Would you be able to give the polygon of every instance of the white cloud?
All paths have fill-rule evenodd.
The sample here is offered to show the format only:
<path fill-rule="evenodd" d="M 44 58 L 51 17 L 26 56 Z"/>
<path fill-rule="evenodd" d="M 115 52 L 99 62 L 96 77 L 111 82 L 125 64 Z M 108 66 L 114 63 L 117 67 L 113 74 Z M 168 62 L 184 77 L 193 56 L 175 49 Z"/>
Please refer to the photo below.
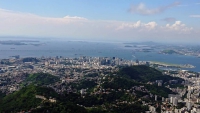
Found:
<path fill-rule="evenodd" d="M 141 27 L 141 23 L 142 25 L 141 21 L 137 21 L 136 23 L 129 23 L 125 22 L 127 23 L 122 23 L 121 25 L 116 28 L 116 30 L 120 30 L 128 28 L 137 28 Z"/>
<path fill-rule="evenodd" d="M 196 18 L 200 18 L 200 15 L 190 15 L 190 17 Z"/>
<path fill-rule="evenodd" d="M 77 16 L 73 17 L 68 16 L 61 18 L 57 18 L 43 17 L 36 15 L 27 13 L 15 12 L 7 10 L 1 9 L 0 10 L 0 35 L 22 35 L 29 36 L 27 35 L 38 36 L 51 36 L 55 37 L 56 36 L 66 36 L 67 33 L 65 32 L 68 32 L 68 35 L 72 36 L 74 32 L 78 29 L 82 27 L 82 24 L 87 22 L 88 21 L 86 18 L 78 17 Z"/>
<path fill-rule="evenodd" d="M 80 20 L 88 20 L 88 19 L 81 17 L 76 16 L 72 17 L 70 16 L 66 16 L 63 18 L 67 19 Z"/>
<path fill-rule="evenodd" d="M 193 29 L 192 27 L 188 27 L 180 21 L 175 21 L 175 23 L 171 25 L 169 24 L 167 24 L 164 26 L 159 25 L 155 22 L 154 21 L 146 23 L 141 23 L 143 22 L 139 21 L 135 23 L 125 22 L 124 22 L 117 26 L 116 29 L 118 31 L 122 31 L 126 30 L 137 31 L 141 32 L 142 31 L 143 33 L 148 32 L 161 32 L 163 33 L 171 31 L 169 32 L 184 33 L 182 34 L 187 33 L 188 33 L 192 31 Z"/>
<path fill-rule="evenodd" d="M 173 24 L 168 24 L 165 26 L 159 25 L 156 21 L 144 22 L 140 21 L 132 22 L 121 21 L 111 20 L 90 20 L 83 17 L 73 16 L 75 17 L 67 16 L 59 18 L 43 17 L 37 15 L 25 13 L 9 11 L 9 10 L 0 9 L 0 36 L 20 36 L 43 37 L 55 37 L 59 38 L 70 37 L 82 40 L 92 39 L 103 40 L 143 40 L 147 39 L 150 40 L 163 40 L 165 36 L 173 39 L 178 37 L 174 37 L 177 36 L 187 38 L 194 35 L 192 33 L 193 28 L 187 26 L 181 22 L 177 21 Z M 186 37 L 185 33 L 189 34 L 191 33 L 192 35 L 188 35 L 188 37 Z M 196 34 L 198 38 L 200 35 Z"/>
<path fill-rule="evenodd" d="M 132 23 L 126 22 L 125 24 L 125 22 L 120 25 L 115 29 L 118 30 L 129 29 L 144 30 L 149 30 L 154 29 L 157 25 L 157 23 L 155 22 L 142 23 L 141 21 L 137 21 L 136 23 Z"/>
<path fill-rule="evenodd" d="M 180 33 L 188 33 L 192 31 L 193 29 L 191 26 L 190 28 L 186 26 L 186 25 L 181 23 L 181 21 L 176 21 L 175 23 L 171 25 L 169 24 L 166 25 L 166 28 L 170 29 L 168 30 L 178 31 Z"/>
<path fill-rule="evenodd" d="M 157 23 L 155 22 L 150 22 L 146 24 L 145 23 L 145 27 L 149 29 L 154 29 L 157 25 Z"/>
<path fill-rule="evenodd" d="M 153 8 L 151 9 L 146 7 L 145 4 L 141 3 L 138 5 L 132 5 L 130 9 L 128 11 L 131 13 L 135 14 L 150 15 L 157 14 L 161 13 L 170 8 L 180 5 L 180 3 L 178 2 L 173 2 L 175 3 L 165 6 L 164 6 L 157 8 Z"/>

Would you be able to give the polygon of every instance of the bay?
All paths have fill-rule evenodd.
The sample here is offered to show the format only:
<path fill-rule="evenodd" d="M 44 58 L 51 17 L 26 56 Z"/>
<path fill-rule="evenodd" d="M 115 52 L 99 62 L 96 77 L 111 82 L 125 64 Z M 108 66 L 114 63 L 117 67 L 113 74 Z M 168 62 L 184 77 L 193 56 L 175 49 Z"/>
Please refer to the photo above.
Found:
<path fill-rule="evenodd" d="M 114 43 L 98 42 L 94 42 L 74 41 L 45 41 L 47 42 L 42 42 L 42 44 L 37 46 L 31 45 L 0 45 L 0 59 L 10 58 L 11 56 L 18 55 L 23 58 L 24 57 L 43 57 L 41 56 L 48 57 L 53 57 L 58 56 L 69 57 L 73 58 L 74 57 L 86 56 L 97 57 L 116 57 L 125 59 L 130 60 L 135 60 L 137 59 L 141 61 L 151 61 L 164 62 L 174 64 L 190 64 L 196 66 L 195 68 L 191 68 L 185 69 L 191 71 L 200 72 L 200 58 L 195 57 L 193 56 L 189 56 L 173 54 L 171 55 L 159 54 L 157 50 L 149 52 L 136 52 L 135 53 L 134 48 L 126 48 L 123 43 Z"/>

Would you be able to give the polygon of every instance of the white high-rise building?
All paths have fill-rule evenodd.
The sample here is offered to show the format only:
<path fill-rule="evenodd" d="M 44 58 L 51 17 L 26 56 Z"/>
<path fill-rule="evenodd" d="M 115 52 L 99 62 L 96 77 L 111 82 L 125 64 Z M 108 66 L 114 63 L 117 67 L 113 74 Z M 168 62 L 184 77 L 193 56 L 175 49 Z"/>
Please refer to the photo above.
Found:
<path fill-rule="evenodd" d="M 190 101 L 188 102 L 187 103 L 187 109 L 190 110 L 191 110 L 192 105 Z"/>
<path fill-rule="evenodd" d="M 178 100 L 175 96 L 175 98 L 173 98 L 173 105 L 176 106 L 177 106 L 178 102 Z"/>
<path fill-rule="evenodd" d="M 173 97 L 170 97 L 170 103 L 173 103 Z"/>
<path fill-rule="evenodd" d="M 157 101 L 157 95 L 155 95 L 155 101 Z"/>

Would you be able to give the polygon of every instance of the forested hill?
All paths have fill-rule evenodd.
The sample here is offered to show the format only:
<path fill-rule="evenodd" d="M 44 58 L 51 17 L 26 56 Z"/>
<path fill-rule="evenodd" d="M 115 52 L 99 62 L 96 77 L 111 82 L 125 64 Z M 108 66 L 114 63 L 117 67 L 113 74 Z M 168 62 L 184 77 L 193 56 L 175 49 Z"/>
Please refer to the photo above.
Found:
<path fill-rule="evenodd" d="M 3 111 L 8 113 L 12 111 L 15 112 L 22 110 L 26 110 L 27 111 L 31 109 L 31 108 L 35 108 L 40 105 L 40 104 L 42 101 L 42 99 L 36 99 L 35 96 L 41 94 L 43 95 L 44 93 L 46 96 L 47 97 L 51 97 L 49 96 L 56 97 L 58 95 L 53 89 L 45 88 L 32 85 L 25 87 L 18 91 L 13 93 L 13 94 L 8 95 L 2 99 L 1 103 L 0 104 L 0 111 Z"/>
<path fill-rule="evenodd" d="M 47 112 L 47 110 L 51 111 L 51 113 L 63 112 L 64 113 L 73 113 L 78 112 L 83 113 L 87 111 L 84 108 L 80 107 L 75 104 L 68 101 L 64 102 L 61 101 L 61 96 L 52 89 L 50 88 L 31 85 L 30 85 L 18 91 L 3 98 L 1 102 L 0 100 L 0 113 L 9 113 L 13 112 L 15 113 L 21 111 L 29 111 L 37 113 L 40 113 Z M 56 100 L 56 102 L 51 102 L 50 99 Z M 37 95 L 38 97 L 35 96 Z"/>
<path fill-rule="evenodd" d="M 0 93 L 0 113 L 5 113 L 25 111 L 29 111 L 35 113 L 47 113 L 45 112 L 54 113 L 60 112 L 63 113 L 111 113 L 134 112 L 132 113 L 144 112 L 148 109 L 148 105 L 141 104 L 144 102 L 157 105 L 157 102 L 161 102 L 161 97 L 167 98 L 169 93 L 170 94 L 174 93 L 170 88 L 165 86 L 178 85 L 182 85 L 178 83 L 176 84 L 171 84 L 169 80 L 178 80 L 181 84 L 182 79 L 174 77 L 168 75 L 164 75 L 159 71 L 153 68 L 145 66 L 133 66 L 129 67 L 125 67 L 119 68 L 118 72 L 111 73 L 107 73 L 102 75 L 98 73 L 93 75 L 87 75 L 82 77 L 73 82 L 65 83 L 61 82 L 59 77 L 44 73 L 29 74 L 22 84 L 23 88 L 13 93 L 6 96 L 2 93 Z M 159 87 L 155 80 L 160 80 L 164 82 Z M 159 98 L 155 102 L 155 94 Z M 60 90 L 57 89 L 62 89 L 62 93 Z M 53 99 L 55 101 L 50 101 Z"/>
<path fill-rule="evenodd" d="M 163 80 L 164 82 L 174 79 L 181 80 L 180 78 L 168 76 L 167 75 L 163 75 L 161 71 L 155 69 L 144 65 L 140 65 L 138 66 L 131 66 L 123 67 L 119 70 L 118 75 L 130 78 L 136 81 L 141 82 L 153 82 L 157 80 Z"/>
<path fill-rule="evenodd" d="M 59 77 L 57 77 L 53 75 L 45 73 L 34 73 L 36 74 L 31 74 L 27 77 L 23 83 L 24 84 L 30 84 L 41 85 L 45 85 L 52 84 L 58 81 L 59 81 Z"/>

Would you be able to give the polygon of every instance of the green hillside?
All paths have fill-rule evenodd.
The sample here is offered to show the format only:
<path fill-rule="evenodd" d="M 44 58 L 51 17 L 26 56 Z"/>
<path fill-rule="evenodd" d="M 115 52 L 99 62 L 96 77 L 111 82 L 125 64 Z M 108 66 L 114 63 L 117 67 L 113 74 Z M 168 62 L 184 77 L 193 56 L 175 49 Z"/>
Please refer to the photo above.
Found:
<path fill-rule="evenodd" d="M 144 112 L 148 110 L 148 106 L 142 104 L 142 101 L 150 102 L 151 103 L 155 103 L 154 96 L 149 95 L 157 95 L 159 98 L 164 97 L 168 97 L 168 94 L 174 93 L 170 89 L 164 86 L 171 84 L 169 81 L 172 80 L 176 80 L 181 81 L 182 79 L 165 75 L 164 75 L 159 71 L 153 68 L 145 66 L 133 66 L 129 67 L 121 67 L 116 75 L 111 73 L 103 76 L 101 76 L 97 79 L 91 79 L 91 76 L 82 78 L 78 81 L 66 84 L 59 84 L 65 87 L 67 89 L 69 89 L 74 92 L 67 92 L 67 91 L 60 93 L 55 92 L 53 89 L 45 87 L 44 85 L 53 84 L 59 81 L 59 77 L 48 74 L 43 73 L 31 74 L 26 78 L 23 84 L 32 84 L 23 86 L 25 87 L 18 91 L 8 95 L 1 94 L 0 99 L 0 112 L 9 112 L 30 111 L 34 113 L 43 113 L 48 111 L 50 113 L 87 113 L 110 113 L 133 112 L 135 113 L 140 112 Z M 163 80 L 163 86 L 158 86 L 155 81 L 158 80 Z M 45 99 L 36 98 L 36 94 L 45 97 Z M 50 102 L 49 99 L 54 98 L 57 102 Z M 85 89 L 84 94 L 79 93 L 81 89 Z M 174 85 L 182 85 L 180 84 L 172 84 Z M 59 88 L 62 87 L 57 84 Z"/>
<path fill-rule="evenodd" d="M 2 98 L 6 96 L 5 94 L 0 91 L 0 103 L 2 99 Z"/>
<path fill-rule="evenodd" d="M 137 82 L 127 78 L 118 76 L 112 76 L 109 78 L 112 78 L 112 81 L 108 80 L 104 80 L 104 83 L 102 85 L 103 88 L 107 89 L 108 88 L 113 89 L 117 89 L 115 90 L 120 89 L 130 89 L 131 87 L 141 85 L 141 84 Z"/>
<path fill-rule="evenodd" d="M 44 73 L 36 73 L 34 74 L 30 74 L 23 83 L 24 84 L 31 84 L 29 83 L 40 85 L 47 85 L 52 84 L 58 81 L 59 81 L 59 77 L 54 76 L 50 74 Z"/>
<path fill-rule="evenodd" d="M 136 81 L 141 82 L 154 82 L 156 80 L 163 80 L 164 82 L 174 79 L 179 80 L 183 80 L 181 79 L 176 77 L 166 76 L 168 75 L 163 75 L 161 71 L 160 73 L 160 71 L 150 67 L 143 65 L 138 65 L 140 66 L 136 66 L 124 67 L 119 70 L 118 75 L 122 76 L 127 77 Z"/>
<path fill-rule="evenodd" d="M 61 96 L 54 91 L 53 89 L 45 87 L 41 87 L 32 85 L 28 85 L 30 86 L 25 87 L 18 91 L 3 98 L 1 102 L 0 103 L 0 113 L 4 112 L 8 113 L 13 112 L 25 111 L 29 111 L 37 113 L 42 113 L 48 111 L 53 113 L 58 112 L 69 113 L 80 112 L 86 112 L 86 110 L 85 109 L 67 101 L 66 102 L 62 102 Z M 56 103 L 49 102 L 48 100 L 49 98 L 53 98 L 56 99 Z M 44 96 L 47 99 L 45 100 L 39 98 L 36 98 L 36 95 Z"/>
<path fill-rule="evenodd" d="M 140 65 L 138 66 L 125 67 L 121 69 L 120 68 L 119 75 L 121 75 L 126 77 L 130 77 L 130 78 L 135 80 L 138 81 L 146 82 L 149 81 L 154 81 L 157 77 L 162 76 L 162 73 L 159 71 L 153 68 L 147 67 L 149 66 Z"/>
<path fill-rule="evenodd" d="M 2 99 L 2 102 L 0 104 L 1 108 L 0 106 L 0 111 L 3 112 L 3 111 L 5 112 L 9 112 L 13 111 L 14 112 L 24 110 L 29 110 L 34 107 L 36 107 L 40 104 L 42 100 L 40 99 L 36 99 L 35 96 L 36 92 L 37 94 L 37 90 L 40 90 L 39 87 L 31 86 L 27 86 L 29 87 L 23 88 L 19 91 L 12 94 L 8 95 Z"/>

